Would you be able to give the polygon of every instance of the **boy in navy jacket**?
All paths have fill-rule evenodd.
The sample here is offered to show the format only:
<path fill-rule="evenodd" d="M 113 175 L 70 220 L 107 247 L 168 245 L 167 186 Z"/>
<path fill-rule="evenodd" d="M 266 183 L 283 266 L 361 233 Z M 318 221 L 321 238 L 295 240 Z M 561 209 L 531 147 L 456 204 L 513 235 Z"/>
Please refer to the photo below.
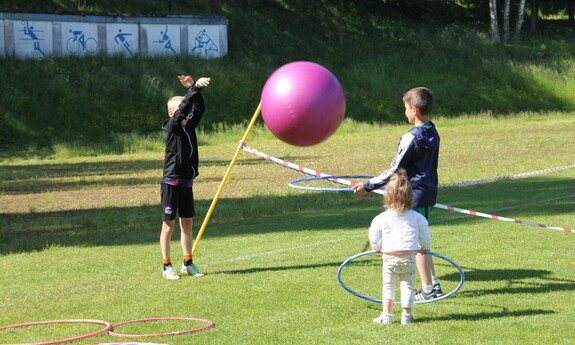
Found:
<path fill-rule="evenodd" d="M 402 168 L 406 170 L 414 195 L 414 202 L 413 209 L 420 213 L 428 220 L 432 209 L 436 202 L 438 185 L 438 176 L 437 172 L 440 142 L 440 138 L 435 126 L 429 118 L 433 105 L 433 92 L 426 87 L 418 87 L 410 90 L 403 96 L 403 100 L 405 108 L 405 114 L 410 124 L 415 125 L 412 129 L 401 137 L 398 146 L 398 150 L 389 168 L 379 175 L 365 182 L 354 185 L 354 193 L 362 194 L 385 186 L 392 174 Z M 417 264 L 423 287 L 415 295 L 415 300 L 429 300 L 443 295 L 440 285 L 435 276 L 431 255 L 417 255 Z"/>

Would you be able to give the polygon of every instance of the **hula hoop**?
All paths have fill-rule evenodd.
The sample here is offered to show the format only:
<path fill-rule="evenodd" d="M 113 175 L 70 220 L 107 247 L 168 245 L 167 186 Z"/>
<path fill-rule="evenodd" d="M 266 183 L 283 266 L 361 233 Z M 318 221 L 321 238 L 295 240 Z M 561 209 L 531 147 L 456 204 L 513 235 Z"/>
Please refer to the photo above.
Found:
<path fill-rule="evenodd" d="M 452 260 L 444 256 L 434 252 L 429 251 L 424 254 L 429 254 L 442 259 L 448 262 L 452 265 L 457 268 L 460 274 L 461 278 L 459 283 L 456 288 L 452 291 L 440 297 L 431 300 L 415 301 L 412 303 L 417 304 L 422 304 L 440 301 L 449 297 L 456 293 L 462 286 L 465 280 L 465 276 L 463 271 L 461 267 L 456 263 Z M 337 272 L 337 277 L 339 282 L 344 289 L 349 292 L 355 296 L 359 297 L 366 300 L 377 303 L 382 303 L 382 300 L 369 297 L 361 294 L 351 289 L 342 281 L 341 276 L 341 272 L 344 267 L 350 262 L 355 259 L 360 257 L 372 254 L 378 254 L 374 251 L 367 251 L 355 255 L 349 258 L 342 263 L 339 268 Z M 394 304 L 400 304 L 401 302 L 396 301 Z"/>
<path fill-rule="evenodd" d="M 117 343 L 105 343 L 89 344 L 92 345 L 169 345 L 169 344 L 151 343 L 132 342 L 121 342 Z"/>
<path fill-rule="evenodd" d="M 197 318 L 173 317 L 160 317 L 158 318 L 150 318 L 134 320 L 127 321 L 116 324 L 112 326 L 108 333 L 113 336 L 130 338 L 145 337 L 152 337 L 174 335 L 178 335 L 198 332 L 202 330 L 208 329 L 213 327 L 214 323 L 210 320 Z M 163 320 L 185 320 L 198 321 L 206 323 L 207 325 L 197 328 L 187 330 L 170 332 L 151 334 L 125 334 L 113 332 L 112 330 L 118 327 L 126 324 L 144 322 L 162 321 Z"/>
<path fill-rule="evenodd" d="M 35 342 L 31 344 L 20 344 L 23 345 L 41 345 L 56 344 L 68 342 L 76 341 L 84 339 L 98 335 L 109 331 L 111 327 L 110 323 L 102 320 L 78 319 L 76 320 L 52 320 L 48 321 L 32 322 L 12 325 L 0 327 L 0 331 L 13 328 L 27 327 L 29 326 L 50 324 L 65 323 L 92 323 L 101 324 L 106 326 L 104 329 L 91 333 L 75 337 L 64 339 L 50 341 L 44 342 Z"/>
<path fill-rule="evenodd" d="M 317 191 L 338 192 L 349 192 L 353 190 L 352 188 L 325 188 L 315 187 L 301 186 L 296 184 L 300 183 L 318 180 L 330 180 L 330 182 L 338 183 L 338 179 L 360 178 L 364 179 L 367 178 L 371 178 L 374 176 L 350 175 L 343 175 L 339 176 L 317 176 L 297 179 L 292 181 L 287 184 L 294 189 L 307 190 Z"/>

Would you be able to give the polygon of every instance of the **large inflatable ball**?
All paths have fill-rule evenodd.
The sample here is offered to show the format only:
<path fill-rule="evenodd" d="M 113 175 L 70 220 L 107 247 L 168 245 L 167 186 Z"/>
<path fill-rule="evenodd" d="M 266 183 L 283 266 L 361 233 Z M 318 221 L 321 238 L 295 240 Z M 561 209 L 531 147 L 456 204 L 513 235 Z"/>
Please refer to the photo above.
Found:
<path fill-rule="evenodd" d="M 346 108 L 346 102 L 344 92 L 337 78 L 326 68 L 316 63 L 304 61 L 298 61 L 284 65 L 273 72 L 264 85 L 261 96 L 261 112 L 267 128 L 280 140 L 293 146 L 311 146 L 322 142 L 331 136 L 337 129 L 343 120 Z"/>

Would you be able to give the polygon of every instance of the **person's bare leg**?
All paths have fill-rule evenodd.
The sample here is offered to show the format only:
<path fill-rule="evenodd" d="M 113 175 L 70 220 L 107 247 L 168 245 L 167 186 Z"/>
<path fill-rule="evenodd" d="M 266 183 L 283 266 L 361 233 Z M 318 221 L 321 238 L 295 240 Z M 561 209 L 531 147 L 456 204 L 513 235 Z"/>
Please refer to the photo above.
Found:
<path fill-rule="evenodd" d="M 160 237 L 160 241 L 161 253 L 164 260 L 170 258 L 171 246 L 171 239 L 175 224 L 175 220 L 164 220 L 162 224 L 162 228 Z"/>
<path fill-rule="evenodd" d="M 193 218 L 188 218 L 180 217 L 181 239 L 181 245 L 182 251 L 184 255 L 192 255 L 192 247 L 193 243 L 192 232 Z"/>
<path fill-rule="evenodd" d="M 416 263 L 422 284 L 424 286 L 428 285 L 432 285 L 432 275 L 434 275 L 433 263 L 432 262 L 431 255 L 427 254 L 416 254 Z"/>

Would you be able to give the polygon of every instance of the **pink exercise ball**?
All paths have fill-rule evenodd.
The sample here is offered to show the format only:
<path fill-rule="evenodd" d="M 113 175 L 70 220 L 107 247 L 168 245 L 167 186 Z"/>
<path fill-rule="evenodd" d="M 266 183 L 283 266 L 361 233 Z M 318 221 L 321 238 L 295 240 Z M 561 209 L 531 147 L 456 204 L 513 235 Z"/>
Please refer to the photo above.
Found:
<path fill-rule="evenodd" d="M 305 61 L 298 61 L 284 65 L 273 72 L 264 85 L 261 96 L 261 110 L 264 122 L 269 130 L 279 139 L 288 144 L 296 146 L 310 146 L 320 143 L 330 137 L 337 129 L 343 120 L 346 107 L 346 102 L 343 90 L 337 78 L 326 68 L 318 64 Z"/>

